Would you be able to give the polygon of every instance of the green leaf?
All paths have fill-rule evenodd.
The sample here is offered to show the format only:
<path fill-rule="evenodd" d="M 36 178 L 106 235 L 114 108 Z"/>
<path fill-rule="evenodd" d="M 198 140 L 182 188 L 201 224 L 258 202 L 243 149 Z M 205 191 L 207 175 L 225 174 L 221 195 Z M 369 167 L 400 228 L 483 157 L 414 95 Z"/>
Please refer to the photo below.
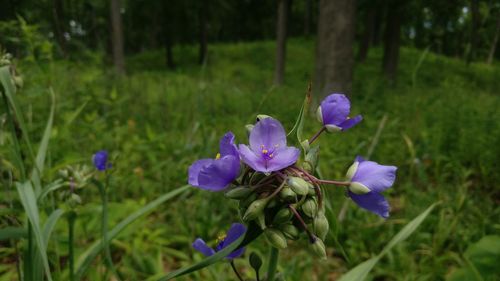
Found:
<path fill-rule="evenodd" d="M 27 236 L 27 232 L 25 228 L 21 227 L 8 227 L 0 229 L 0 241 L 11 239 L 17 239 L 26 238 Z"/>
<path fill-rule="evenodd" d="M 312 95 L 311 94 L 311 83 L 309 83 L 305 98 L 294 126 L 287 136 L 291 135 L 296 129 L 297 133 L 297 137 L 298 141 L 302 146 L 303 137 L 303 133 L 304 119 L 308 111 L 310 104 Z M 303 146 L 304 150 L 306 149 Z"/>
<path fill-rule="evenodd" d="M 185 185 L 170 192 L 161 196 L 155 200 L 149 203 L 140 209 L 136 211 L 127 217 L 119 223 L 112 229 L 108 233 L 107 237 L 108 243 L 124 230 L 128 226 L 143 216 L 147 214 L 159 206 L 167 201 L 188 190 L 190 187 L 189 185 Z M 76 265 L 75 280 L 81 280 L 86 272 L 90 267 L 92 262 L 96 257 L 103 249 L 103 244 L 100 239 L 92 244 L 85 252 L 80 255 L 77 261 Z"/>
<path fill-rule="evenodd" d="M 20 200 L 27 215 L 30 223 L 32 227 L 38 249 L 40 253 L 43 264 L 48 280 L 52 280 L 50 269 L 46 253 L 46 248 L 44 238 L 40 226 L 39 212 L 34 191 L 33 190 L 31 183 L 29 181 L 22 183 L 16 183 L 16 187 L 19 194 Z"/>
<path fill-rule="evenodd" d="M 59 179 L 47 185 L 43 188 L 41 192 L 38 196 L 38 202 L 43 201 L 44 198 L 50 193 L 66 185 L 65 184 L 61 179 Z"/>
<path fill-rule="evenodd" d="M 36 193 L 39 196 L 42 190 L 41 185 L 41 176 L 43 172 L 46 155 L 52 128 L 54 116 L 55 106 L 55 95 L 51 87 L 49 91 L 51 96 L 51 107 L 49 115 L 43 136 L 39 146 L 35 161 L 35 165 L 32 171 L 31 178 L 34 184 Z"/>
<path fill-rule="evenodd" d="M 60 209 L 56 209 L 56 210 L 52 212 L 45 223 L 43 231 L 43 241 L 45 249 L 47 250 L 50 239 L 50 237 L 54 229 L 57 222 L 64 213 L 64 210 Z M 39 276 L 39 278 L 42 278 L 43 274 L 39 265 L 43 263 L 42 256 L 37 251 L 35 258 L 34 276 Z"/>
<path fill-rule="evenodd" d="M 211 256 L 207 257 L 201 261 L 190 266 L 179 269 L 172 272 L 164 276 L 152 279 L 159 281 L 165 281 L 185 275 L 196 271 L 202 269 L 219 261 L 223 259 L 232 252 L 237 249 L 243 247 L 247 245 L 258 237 L 262 232 L 259 226 L 253 224 L 247 228 L 250 229 L 243 235 L 222 250 Z"/>
<path fill-rule="evenodd" d="M 339 281 L 355 281 L 364 280 L 379 260 L 397 244 L 409 237 L 416 229 L 425 219 L 433 209 L 437 203 L 434 203 L 418 216 L 409 223 L 400 231 L 391 240 L 381 252 L 380 254 L 358 265 L 342 276 Z"/>

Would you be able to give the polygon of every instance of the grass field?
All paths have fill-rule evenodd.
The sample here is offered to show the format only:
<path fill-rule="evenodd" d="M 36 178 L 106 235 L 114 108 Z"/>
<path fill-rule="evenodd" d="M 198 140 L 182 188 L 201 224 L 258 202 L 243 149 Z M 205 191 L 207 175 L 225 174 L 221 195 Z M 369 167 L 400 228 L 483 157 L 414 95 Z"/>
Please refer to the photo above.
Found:
<path fill-rule="evenodd" d="M 385 221 L 349 203 L 341 222 L 336 219 L 346 200 L 343 190 L 328 186 L 328 199 L 334 208 L 330 214 L 331 234 L 327 240 L 329 260 L 319 262 L 304 250 L 303 242 L 293 243 L 282 254 L 279 268 L 291 280 L 334 280 L 350 268 L 378 253 L 403 226 L 433 203 L 441 202 L 408 240 L 400 244 L 378 263 L 371 275 L 374 280 L 450 280 L 456 270 L 469 264 L 464 254 L 468 246 L 485 236 L 500 233 L 500 174 L 499 170 L 500 142 L 500 66 L 473 64 L 468 67 L 461 61 L 410 48 L 402 48 L 398 84 L 390 85 L 380 76 L 382 49 L 372 49 L 366 62 L 356 66 L 352 93 L 348 93 L 354 114 L 363 114 L 364 120 L 360 125 L 344 133 L 321 138 L 320 170 L 328 178 L 342 178 L 355 155 L 367 155 L 373 143 L 372 160 L 399 167 L 396 184 L 387 192 L 392 208 L 391 217 Z M 18 69 L 23 75 L 25 85 L 19 94 L 31 134 L 37 140 L 41 136 L 49 113 L 50 99 L 47 89 L 51 85 L 56 93 L 56 112 L 48 158 L 47 179 L 57 179 L 59 170 L 67 165 L 90 164 L 91 154 L 100 149 L 108 149 L 114 156 L 110 198 L 110 226 L 153 199 L 186 183 L 188 166 L 198 158 L 215 156 L 220 136 L 231 129 L 239 142 L 246 143 L 245 124 L 252 123 L 257 113 L 269 114 L 281 120 L 286 129 L 292 128 L 314 68 L 314 44 L 311 40 L 293 39 L 288 44 L 285 86 L 273 88 L 274 42 L 211 44 L 207 66 L 196 65 L 196 47 L 180 46 L 175 49 L 178 67 L 172 71 L 164 70 L 163 51 L 149 52 L 127 58 L 128 74 L 126 78 L 114 79 L 110 69 L 102 65 L 100 56 L 90 55 L 81 61 L 18 62 Z M 111 244 L 113 259 L 118 270 L 130 280 L 139 280 L 189 264 L 203 257 L 189 247 L 195 237 L 214 238 L 238 218 L 236 205 L 219 194 L 194 189 L 175 200 L 163 205 L 148 217 L 133 224 Z M 76 239 L 76 256 L 99 237 L 101 207 L 98 190 L 91 185 L 77 191 L 84 202 L 77 208 Z M 61 222 L 48 249 L 50 261 L 64 268 L 54 273 L 56 280 L 64 280 L 67 273 L 64 269 L 67 253 L 66 226 Z M 225 262 L 178 280 L 234 280 L 233 273 Z M 0 280 L 16 280 L 13 247 L 0 248 Z M 4 214 L 20 212 L 20 208 L 9 208 L 10 204 L 19 206 L 15 190 L 2 189 L 0 208 Z M 99 280 L 105 268 L 98 259 L 87 276 L 88 280 Z M 312 114 L 306 119 L 305 134 L 312 135 L 319 127 Z M 260 238 L 248 248 L 266 255 L 265 239 Z M 254 276 L 241 258 L 235 262 L 247 278 Z M 1 155 L 8 155 L 8 144 L 3 136 L 0 143 Z M 374 142 L 374 136 L 385 115 L 386 119 L 379 138 Z M 60 204 L 56 193 L 53 199 L 54 206 Z"/>

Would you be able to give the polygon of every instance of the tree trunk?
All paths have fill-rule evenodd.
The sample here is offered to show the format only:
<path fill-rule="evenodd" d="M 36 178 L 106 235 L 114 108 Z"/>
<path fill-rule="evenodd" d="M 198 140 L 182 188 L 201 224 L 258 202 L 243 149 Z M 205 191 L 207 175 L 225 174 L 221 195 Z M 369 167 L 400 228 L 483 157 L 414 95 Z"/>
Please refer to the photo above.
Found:
<path fill-rule="evenodd" d="M 65 22 L 64 17 L 64 9 L 62 0 L 53 0 L 52 7 L 52 8 L 54 31 L 56 39 L 62 53 L 63 57 L 67 57 L 66 44 L 66 40 L 64 36 L 64 29 L 62 25 Z"/>
<path fill-rule="evenodd" d="M 312 1 L 314 0 L 305 0 L 305 5 L 304 24 L 304 36 L 308 36 L 311 34 L 311 30 L 312 12 Z"/>
<path fill-rule="evenodd" d="M 379 3 L 374 9 L 376 10 L 373 25 L 373 35 L 371 45 L 374 46 L 379 46 L 380 44 L 381 38 L 382 19 L 384 15 L 384 10 L 382 9 L 382 5 Z"/>
<path fill-rule="evenodd" d="M 365 19 L 365 23 L 363 35 L 361 40 L 358 54 L 358 58 L 359 62 L 364 62 L 366 59 L 370 46 L 371 42 L 372 43 L 375 31 L 375 20 L 377 15 L 376 14 L 376 7 L 370 6 L 366 14 Z"/>
<path fill-rule="evenodd" d="M 316 51 L 316 57 L 315 90 L 318 95 L 316 100 L 323 97 L 332 92 L 350 92 L 352 85 L 353 67 L 354 63 L 353 54 L 353 48 L 355 28 L 355 9 L 356 5 L 354 0 L 320 0 L 319 9 L 318 31 Z"/>
<path fill-rule="evenodd" d="M 125 63 L 124 54 L 122 22 L 121 13 L 121 5 L 120 0 L 111 0 L 110 5 L 111 22 L 112 40 L 112 46 L 113 60 L 116 72 L 121 75 L 125 73 Z"/>
<path fill-rule="evenodd" d="M 209 0 L 202 0 L 201 3 L 199 13 L 199 62 L 200 64 L 204 64 L 206 62 L 207 56 L 208 45 L 207 40 L 207 2 Z"/>
<path fill-rule="evenodd" d="M 471 0 L 470 6 L 471 10 L 471 27 L 469 41 L 469 52 L 468 52 L 466 61 L 467 65 L 469 64 L 475 59 L 476 55 L 476 51 L 478 39 L 478 34 L 477 34 L 479 27 L 479 5 L 478 0 Z"/>
<path fill-rule="evenodd" d="M 288 12 L 289 0 L 279 0 L 278 2 L 276 32 L 277 39 L 276 42 L 276 58 L 275 73 L 274 82 L 277 86 L 283 84 L 285 67 L 286 51 L 287 24 L 287 16 Z"/>
<path fill-rule="evenodd" d="M 487 61 L 487 64 L 492 64 L 494 59 L 495 53 L 497 46 L 499 38 L 500 32 L 500 16 L 497 21 L 497 25 L 495 35 L 490 49 Z"/>
<path fill-rule="evenodd" d="M 386 25 L 384 37 L 384 44 L 383 67 L 383 73 L 391 82 L 395 82 L 396 78 L 399 59 L 400 38 L 401 20 L 401 16 L 402 8 L 400 3 L 396 1 L 391 1 L 388 8 L 387 15 Z"/>

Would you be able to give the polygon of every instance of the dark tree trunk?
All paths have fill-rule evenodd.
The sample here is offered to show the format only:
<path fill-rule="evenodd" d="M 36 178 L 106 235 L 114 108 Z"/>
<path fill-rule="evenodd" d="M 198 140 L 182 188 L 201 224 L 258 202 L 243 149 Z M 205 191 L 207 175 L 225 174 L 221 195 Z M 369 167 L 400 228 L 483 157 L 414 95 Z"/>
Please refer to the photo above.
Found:
<path fill-rule="evenodd" d="M 66 44 L 66 40 L 64 36 L 64 32 L 63 23 L 65 22 L 64 17 L 64 9 L 62 0 L 53 0 L 52 6 L 52 10 L 54 30 L 55 36 L 63 57 L 67 57 Z"/>
<path fill-rule="evenodd" d="M 355 28 L 355 1 L 351 0 L 320 0 L 316 57 L 315 90 L 318 95 L 316 100 L 323 97 L 332 92 L 344 92 L 346 93 L 351 92 L 354 60 L 353 55 L 353 48 Z"/>
<path fill-rule="evenodd" d="M 360 44 L 358 55 L 358 60 L 363 63 L 366 59 L 370 46 L 373 41 L 374 37 L 375 29 L 376 7 L 370 6 L 365 16 L 365 23 L 364 30 Z"/>
<path fill-rule="evenodd" d="M 396 78 L 399 59 L 400 38 L 401 26 L 401 17 L 402 7 L 400 3 L 395 1 L 391 1 L 388 8 L 384 38 L 383 70 L 384 75 L 392 82 L 395 82 Z"/>
<path fill-rule="evenodd" d="M 167 1 L 162 1 L 161 4 L 162 9 L 161 13 L 161 17 L 162 33 L 161 31 L 162 40 L 165 52 L 165 62 L 167 67 L 171 69 L 175 69 L 175 64 L 173 56 L 173 47 L 174 43 L 173 34 L 173 30 L 174 16 L 177 10 L 173 3 L 165 2 Z"/>
<path fill-rule="evenodd" d="M 500 34 L 500 14 L 499 17 L 497 21 L 497 25 L 496 30 L 489 53 L 487 61 L 487 64 L 492 64 L 494 59 L 495 53 L 497 46 Z"/>
<path fill-rule="evenodd" d="M 207 57 L 208 45 L 207 40 L 208 32 L 207 27 L 208 29 L 207 22 L 207 1 L 209 0 L 202 0 L 201 3 L 199 13 L 199 63 L 203 65 L 206 61 Z"/>
<path fill-rule="evenodd" d="M 111 23 L 111 27 L 112 35 L 111 33 L 112 45 L 112 50 L 114 66 L 117 73 L 121 75 L 125 73 L 125 67 L 123 35 L 122 24 L 121 9 L 121 5 L 120 0 L 111 0 L 110 5 Z"/>
<path fill-rule="evenodd" d="M 375 16 L 373 24 L 373 33 L 371 45 L 374 46 L 379 46 L 381 41 L 381 32 L 382 24 L 383 12 L 382 5 L 378 4 L 375 8 L 376 12 L 375 11 Z"/>
<path fill-rule="evenodd" d="M 286 53 L 286 48 L 287 26 L 287 17 L 289 4 L 289 0 L 279 0 L 278 3 L 277 15 L 276 34 L 277 37 L 276 42 L 276 58 L 275 73 L 274 82 L 277 86 L 283 84 L 284 78 L 285 67 Z"/>
<path fill-rule="evenodd" d="M 469 41 L 469 51 L 467 55 L 466 62 L 468 64 L 470 64 L 474 59 L 475 61 L 478 38 L 479 20 L 479 0 L 471 0 L 471 27 Z"/>
<path fill-rule="evenodd" d="M 311 2 L 314 0 L 305 0 L 306 4 L 305 8 L 304 21 L 304 34 L 305 36 L 309 36 L 311 34 L 311 30 L 312 12 L 312 7 L 313 3 Z"/>
<path fill-rule="evenodd" d="M 170 36 L 165 36 L 164 40 L 165 46 L 166 63 L 168 67 L 168 68 L 173 69 L 175 68 L 175 63 L 173 57 L 173 46 Z"/>

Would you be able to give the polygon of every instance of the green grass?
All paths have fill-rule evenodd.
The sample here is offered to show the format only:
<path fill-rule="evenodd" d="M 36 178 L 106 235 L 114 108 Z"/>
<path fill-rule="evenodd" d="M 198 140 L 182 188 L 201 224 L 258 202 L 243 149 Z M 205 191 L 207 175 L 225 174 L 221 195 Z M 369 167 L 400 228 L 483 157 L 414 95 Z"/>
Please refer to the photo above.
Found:
<path fill-rule="evenodd" d="M 356 65 L 352 98 L 353 114 L 363 114 L 364 122 L 343 134 L 323 136 L 319 141 L 321 148 L 320 167 L 326 178 L 341 178 L 357 154 L 365 155 L 384 114 L 388 119 L 372 157 L 375 161 L 398 166 L 398 180 L 388 193 L 392 208 L 391 218 L 385 221 L 350 204 L 343 222 L 331 221 L 333 238 L 326 241 L 330 258 L 325 262 L 317 262 L 305 251 L 304 242 L 293 243 L 282 254 L 280 269 L 285 272 L 288 280 L 331 280 L 355 265 L 378 253 L 398 230 L 434 202 L 441 202 L 424 223 L 407 241 L 400 244 L 377 265 L 371 276 L 378 280 L 441 280 L 466 263 L 462 256 L 467 246 L 486 235 L 500 233 L 499 185 L 498 158 L 500 154 L 500 97 L 500 67 L 475 64 L 468 67 L 461 61 L 432 54 L 427 55 L 417 70 L 423 51 L 402 47 L 398 83 L 391 87 L 380 75 L 382 49 L 372 49 L 366 63 Z M 162 51 L 144 53 L 127 59 L 128 77 L 115 80 L 109 69 L 100 64 L 98 56 L 79 62 L 57 61 L 37 65 L 21 61 L 18 67 L 24 77 L 25 86 L 19 93 L 32 136 L 42 136 L 51 100 L 46 87 L 52 86 L 56 94 L 56 113 L 46 169 L 47 179 L 58 178 L 58 170 L 70 164 L 90 163 L 90 157 L 96 150 L 107 149 L 115 156 L 109 212 L 111 226 L 141 206 L 168 191 L 185 184 L 188 166 L 196 159 L 216 155 L 219 137 L 229 129 L 236 134 L 238 142 L 246 142 L 245 124 L 252 123 L 257 113 L 273 115 L 289 129 L 294 125 L 308 82 L 313 76 L 314 44 L 310 40 L 294 39 L 288 43 L 285 86 L 273 87 L 274 42 L 220 44 L 210 45 L 208 64 L 202 67 L 196 65 L 196 47 L 182 45 L 174 50 L 178 65 L 175 71 L 164 70 Z M 141 280 L 163 271 L 169 271 L 202 258 L 189 247 L 195 237 L 215 238 L 237 218 L 237 206 L 220 195 L 196 190 L 164 206 L 152 215 L 129 228 L 112 243 L 113 259 L 118 270 L 133 280 Z M 77 209 L 76 238 L 77 255 L 99 237 L 101 207 L 97 189 L 90 185 L 79 191 L 83 204 Z M 234 280 L 228 265 L 222 263 L 180 280 Z M 49 245 L 49 257 L 54 265 L 58 255 L 63 267 L 67 251 L 65 225 L 57 226 L 54 240 Z M 16 279 L 12 247 L 2 247 L 0 251 L 0 280 Z M 327 194 L 337 215 L 346 199 L 342 190 L 331 189 Z M 12 202 L 19 207 L 14 192 L 1 189 L 0 212 Z M 89 280 L 97 280 L 104 268 L 102 259 L 97 261 L 88 276 Z M 312 135 L 319 127 L 312 115 L 307 117 L 304 134 Z M 259 239 L 249 247 L 265 255 L 265 240 Z M 1 141 L 0 150 L 8 161 L 8 143 Z M 242 273 L 251 278 L 252 272 L 248 269 Z"/>

